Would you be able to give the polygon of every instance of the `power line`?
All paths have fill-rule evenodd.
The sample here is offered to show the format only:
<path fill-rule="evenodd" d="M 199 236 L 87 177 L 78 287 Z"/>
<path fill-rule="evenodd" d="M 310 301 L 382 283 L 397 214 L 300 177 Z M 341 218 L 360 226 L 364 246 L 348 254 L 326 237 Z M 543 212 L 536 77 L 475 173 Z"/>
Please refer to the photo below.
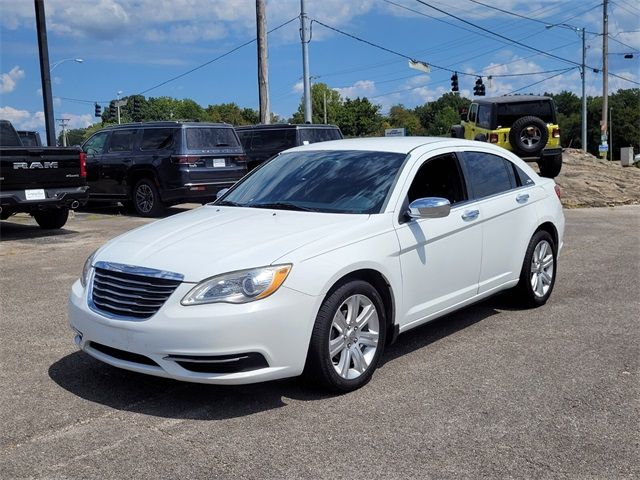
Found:
<path fill-rule="evenodd" d="M 547 81 L 565 73 L 577 67 L 570 67 L 556 74 L 541 80 L 525 86 L 512 91 L 505 95 L 510 95 L 517 92 L 524 90 L 539 84 Z"/>
<path fill-rule="evenodd" d="M 244 47 L 256 42 L 256 37 L 250 40 L 241 44 L 211 60 L 197 66 L 183 73 L 173 77 L 138 93 L 138 95 L 142 95 L 150 91 L 160 87 L 176 80 L 190 74 L 211 64 L 239 50 Z M 300 17 L 296 16 L 291 19 L 268 31 L 267 34 L 270 34 L 287 25 L 298 19 Z"/>

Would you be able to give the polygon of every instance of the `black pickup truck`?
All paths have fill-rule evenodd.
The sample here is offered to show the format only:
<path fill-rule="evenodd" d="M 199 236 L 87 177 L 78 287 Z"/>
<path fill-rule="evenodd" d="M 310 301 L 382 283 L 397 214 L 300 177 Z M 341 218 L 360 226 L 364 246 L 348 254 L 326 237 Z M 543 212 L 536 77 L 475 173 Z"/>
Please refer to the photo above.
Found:
<path fill-rule="evenodd" d="M 74 209 L 86 203 L 88 198 L 86 179 L 86 162 L 85 155 L 78 147 L 24 147 L 16 131 L 9 121 L 0 120 L 0 219 L 5 220 L 15 213 L 24 212 L 31 214 L 42 229 L 60 229 L 67 221 L 69 209 Z"/>

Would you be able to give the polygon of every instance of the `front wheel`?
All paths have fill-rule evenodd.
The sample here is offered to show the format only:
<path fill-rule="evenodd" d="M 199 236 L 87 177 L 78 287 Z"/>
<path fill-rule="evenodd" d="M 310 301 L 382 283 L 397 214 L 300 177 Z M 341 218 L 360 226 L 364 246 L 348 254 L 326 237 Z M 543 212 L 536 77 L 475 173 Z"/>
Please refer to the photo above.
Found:
<path fill-rule="evenodd" d="M 138 215 L 145 217 L 157 217 L 163 214 L 165 210 L 165 207 L 161 200 L 158 189 L 152 180 L 145 178 L 137 182 L 132 193 L 132 204 L 135 211 Z"/>
<path fill-rule="evenodd" d="M 329 389 L 338 392 L 346 392 L 355 390 L 366 384 L 371 378 L 384 348 L 386 332 L 386 318 L 382 299 L 376 289 L 370 283 L 360 280 L 354 280 L 343 285 L 331 293 L 324 301 L 317 315 L 311 338 L 304 375 L 310 382 L 318 382 Z"/>
<path fill-rule="evenodd" d="M 523 302 L 526 306 L 535 307 L 543 305 L 547 302 L 551 294 L 555 283 L 557 264 L 557 249 L 554 241 L 552 237 L 548 232 L 541 230 L 533 235 L 526 251 L 519 282 L 516 288 L 519 290 L 520 296 Z"/>
<path fill-rule="evenodd" d="M 58 229 L 63 227 L 67 221 L 69 212 L 68 208 L 62 208 L 58 209 L 46 210 L 34 213 L 33 216 L 41 229 Z"/>

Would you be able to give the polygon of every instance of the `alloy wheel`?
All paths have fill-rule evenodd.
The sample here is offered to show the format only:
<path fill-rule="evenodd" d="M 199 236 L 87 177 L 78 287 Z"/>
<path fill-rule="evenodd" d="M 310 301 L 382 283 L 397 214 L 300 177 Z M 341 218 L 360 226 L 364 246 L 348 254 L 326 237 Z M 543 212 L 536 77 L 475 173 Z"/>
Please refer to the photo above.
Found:
<path fill-rule="evenodd" d="M 530 277 L 531 287 L 536 297 L 541 298 L 545 296 L 552 284 L 554 272 L 554 260 L 552 246 L 545 240 L 541 240 L 536 246 L 533 253 L 531 265 L 531 272 Z"/>
<path fill-rule="evenodd" d="M 139 210 L 144 213 L 148 213 L 152 210 L 154 203 L 154 196 L 153 192 L 149 186 L 143 183 L 137 186 L 139 187 L 136 190 L 135 200 Z"/>

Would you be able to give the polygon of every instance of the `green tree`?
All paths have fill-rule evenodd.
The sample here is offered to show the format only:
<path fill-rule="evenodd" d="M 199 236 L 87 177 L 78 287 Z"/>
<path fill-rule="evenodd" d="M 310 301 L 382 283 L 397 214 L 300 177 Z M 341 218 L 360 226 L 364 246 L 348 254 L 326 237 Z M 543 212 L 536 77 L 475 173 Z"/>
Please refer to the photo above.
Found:
<path fill-rule="evenodd" d="M 419 117 L 413 110 L 407 109 L 402 105 L 397 105 L 391 107 L 387 121 L 390 128 L 406 128 L 406 135 L 424 135 L 425 131 L 421 126 Z"/>
<path fill-rule="evenodd" d="M 379 112 L 381 107 L 373 104 L 365 97 L 361 98 L 359 97 L 355 99 L 347 99 L 343 104 L 337 123 L 344 135 L 349 137 L 372 136 L 382 133 L 383 119 Z"/>
<path fill-rule="evenodd" d="M 551 96 L 554 100 L 556 104 L 558 115 L 558 124 L 560 128 L 561 136 L 561 144 L 563 147 L 582 148 L 581 127 L 581 99 L 572 92 L 567 91 L 563 91 L 558 94 L 545 93 L 544 96 Z"/>
<path fill-rule="evenodd" d="M 250 108 L 240 108 L 236 103 L 227 103 L 225 104 L 209 105 L 205 111 L 205 117 L 208 121 L 217 122 L 223 122 L 235 125 L 244 125 L 258 123 L 259 117 L 259 113 Z"/>
<path fill-rule="evenodd" d="M 342 98 L 338 92 L 330 88 L 325 83 L 316 83 L 311 86 L 312 108 L 312 123 L 320 124 L 324 123 L 324 102 L 326 97 L 327 119 L 327 123 L 332 124 L 337 122 L 340 117 L 343 104 Z M 298 109 L 293 115 L 290 122 L 299 124 L 304 123 L 304 97 L 300 103 Z"/>

